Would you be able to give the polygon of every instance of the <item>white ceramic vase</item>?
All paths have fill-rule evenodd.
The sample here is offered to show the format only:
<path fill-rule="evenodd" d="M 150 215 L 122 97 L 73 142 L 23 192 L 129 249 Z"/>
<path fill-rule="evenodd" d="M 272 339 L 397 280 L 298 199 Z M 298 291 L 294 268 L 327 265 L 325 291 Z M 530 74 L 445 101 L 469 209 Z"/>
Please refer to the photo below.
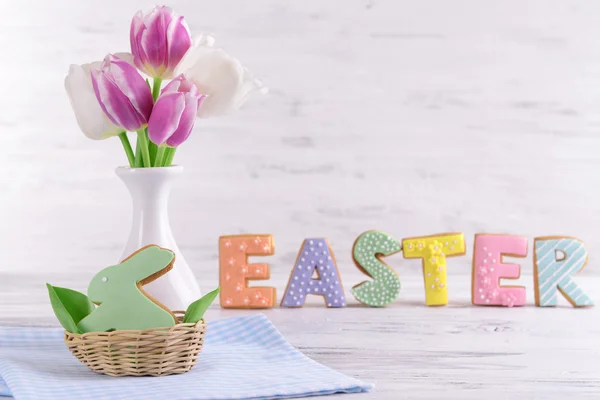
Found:
<path fill-rule="evenodd" d="M 176 257 L 173 269 L 158 279 L 144 286 L 144 290 L 151 296 L 172 310 L 178 310 L 185 311 L 190 303 L 200 298 L 201 294 L 197 280 L 180 251 L 172 234 L 168 216 L 168 203 L 172 181 L 183 172 L 183 166 L 173 166 L 157 168 L 136 168 L 120 167 L 116 169 L 116 173 L 126 186 L 131 196 L 133 204 L 133 218 L 129 238 L 119 262 L 146 245 L 154 244 L 173 251 Z"/>

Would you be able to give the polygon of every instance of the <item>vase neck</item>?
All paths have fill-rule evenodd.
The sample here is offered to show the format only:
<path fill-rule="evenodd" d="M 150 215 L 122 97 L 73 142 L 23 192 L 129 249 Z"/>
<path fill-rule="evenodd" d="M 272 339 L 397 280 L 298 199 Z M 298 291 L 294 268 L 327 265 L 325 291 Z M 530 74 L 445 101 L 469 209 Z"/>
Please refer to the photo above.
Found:
<path fill-rule="evenodd" d="M 134 207 L 134 213 L 138 207 L 146 208 L 146 206 L 157 207 L 167 207 L 169 197 L 173 180 L 182 172 L 181 167 L 169 167 L 167 168 L 145 168 L 135 169 L 121 168 L 117 169 L 117 174 L 124 183 L 131 195 Z"/>

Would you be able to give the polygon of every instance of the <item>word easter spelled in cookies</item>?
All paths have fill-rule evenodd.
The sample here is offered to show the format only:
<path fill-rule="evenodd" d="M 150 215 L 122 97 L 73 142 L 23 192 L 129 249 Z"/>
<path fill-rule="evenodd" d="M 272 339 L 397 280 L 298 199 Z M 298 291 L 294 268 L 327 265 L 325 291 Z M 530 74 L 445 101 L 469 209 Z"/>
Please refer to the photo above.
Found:
<path fill-rule="evenodd" d="M 353 286 L 351 292 L 358 301 L 368 306 L 381 307 L 390 304 L 399 296 L 401 289 L 400 277 L 383 259 L 388 256 L 401 252 L 406 259 L 421 259 L 425 292 L 425 304 L 429 306 L 442 306 L 448 304 L 449 292 L 447 281 L 447 268 L 453 258 L 466 255 L 466 247 L 463 233 L 444 233 L 428 236 L 406 238 L 400 241 L 388 234 L 378 231 L 368 231 L 361 234 L 354 243 L 352 253 L 355 266 L 371 279 Z M 248 280 L 267 280 L 270 276 L 269 264 L 263 263 L 248 263 L 248 256 L 271 256 L 275 252 L 273 236 L 267 234 L 222 236 L 219 240 L 221 303 L 222 308 L 270 308 L 276 306 L 276 288 L 248 286 Z M 524 306 L 526 301 L 525 287 L 500 285 L 500 279 L 519 279 L 521 265 L 504 263 L 503 256 L 527 257 L 528 238 L 513 235 L 477 234 L 474 239 L 472 270 L 472 304 L 479 306 Z M 564 236 L 535 237 L 533 245 L 535 303 L 540 307 L 556 307 L 559 293 L 575 307 L 593 306 L 593 302 L 572 277 L 587 265 L 588 254 L 583 242 L 576 238 Z M 324 238 L 306 238 L 301 245 L 291 272 L 280 307 L 302 307 L 308 295 L 321 296 L 327 308 L 345 308 L 346 302 L 341 276 L 329 241 Z"/>

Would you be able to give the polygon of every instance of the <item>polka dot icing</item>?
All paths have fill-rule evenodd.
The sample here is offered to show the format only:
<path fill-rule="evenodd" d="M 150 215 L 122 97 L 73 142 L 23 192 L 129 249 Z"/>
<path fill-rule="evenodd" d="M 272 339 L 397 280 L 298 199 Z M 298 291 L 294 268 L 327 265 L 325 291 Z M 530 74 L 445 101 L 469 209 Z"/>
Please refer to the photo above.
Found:
<path fill-rule="evenodd" d="M 536 306 L 551 307 L 557 305 L 559 291 L 574 307 L 594 306 L 593 301 L 580 287 L 571 276 L 582 270 L 587 263 L 588 253 L 584 243 L 577 238 L 552 236 L 554 237 L 537 237 L 534 242 L 534 281 Z"/>
<path fill-rule="evenodd" d="M 520 265 L 502 263 L 502 255 L 508 255 L 512 257 L 525 257 L 527 253 L 527 238 L 523 237 L 504 235 L 493 235 L 477 234 L 475 238 L 472 279 L 472 304 L 477 305 L 485 305 L 511 307 L 524 305 L 526 300 L 525 288 L 518 286 L 509 286 L 503 287 L 499 285 L 500 278 L 520 278 Z"/>
<path fill-rule="evenodd" d="M 220 298 L 222 308 L 270 308 L 274 306 L 276 301 L 276 289 L 271 287 L 247 287 L 247 280 L 264 280 L 270 277 L 269 264 L 248 264 L 248 256 L 264 256 L 274 254 L 273 235 L 237 235 L 220 237 L 219 245 L 220 283 L 221 291 Z"/>
<path fill-rule="evenodd" d="M 300 307 L 304 305 L 307 294 L 319 295 L 323 297 L 327 307 L 333 308 L 346 307 L 346 302 L 339 272 L 331 249 L 326 238 L 310 238 L 304 240 L 297 259 L 292 271 L 284 296 L 281 303 L 281 307 Z M 317 278 L 312 278 L 314 274 Z"/>
<path fill-rule="evenodd" d="M 431 306 L 445 305 L 448 304 L 447 271 L 446 258 L 465 254 L 465 246 L 464 235 L 461 233 L 448 233 L 430 236 L 403 239 L 402 245 L 404 258 L 422 258 L 422 262 L 425 285 L 426 305 Z"/>
<path fill-rule="evenodd" d="M 373 281 L 365 281 L 353 287 L 352 292 L 356 299 L 362 303 L 375 307 L 382 307 L 394 301 L 399 294 L 401 285 L 399 277 L 393 269 L 379 259 L 380 256 L 388 256 L 399 252 L 401 249 L 400 243 L 393 237 L 385 233 L 377 231 L 367 231 L 360 235 L 354 244 L 353 251 L 353 259 L 358 268 L 368 275 L 373 278 Z"/>

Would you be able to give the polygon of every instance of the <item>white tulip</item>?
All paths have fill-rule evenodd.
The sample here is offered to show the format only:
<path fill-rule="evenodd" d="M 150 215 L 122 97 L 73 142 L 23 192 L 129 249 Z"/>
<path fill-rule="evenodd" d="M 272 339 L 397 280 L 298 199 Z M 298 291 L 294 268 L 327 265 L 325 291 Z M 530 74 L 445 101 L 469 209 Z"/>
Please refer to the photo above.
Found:
<path fill-rule="evenodd" d="M 65 79 L 65 88 L 78 123 L 81 130 L 88 138 L 96 140 L 102 140 L 119 134 L 125 130 L 113 124 L 106 115 L 99 104 L 93 89 L 90 71 L 91 68 L 100 69 L 101 62 L 97 61 L 91 63 L 80 65 L 71 65 L 68 74 Z M 133 57 L 128 53 L 117 53 L 116 55 L 133 65 Z"/>
<path fill-rule="evenodd" d="M 188 51 L 176 69 L 175 75 L 182 73 L 197 86 L 200 93 L 207 95 L 198 111 L 198 117 L 205 118 L 222 115 L 238 109 L 243 105 L 251 94 L 258 91 L 266 94 L 267 89 L 257 80 L 253 78 L 248 70 L 236 59 L 230 56 L 221 49 L 213 47 L 214 39 L 210 36 L 203 35 L 196 39 L 194 44 Z"/>

